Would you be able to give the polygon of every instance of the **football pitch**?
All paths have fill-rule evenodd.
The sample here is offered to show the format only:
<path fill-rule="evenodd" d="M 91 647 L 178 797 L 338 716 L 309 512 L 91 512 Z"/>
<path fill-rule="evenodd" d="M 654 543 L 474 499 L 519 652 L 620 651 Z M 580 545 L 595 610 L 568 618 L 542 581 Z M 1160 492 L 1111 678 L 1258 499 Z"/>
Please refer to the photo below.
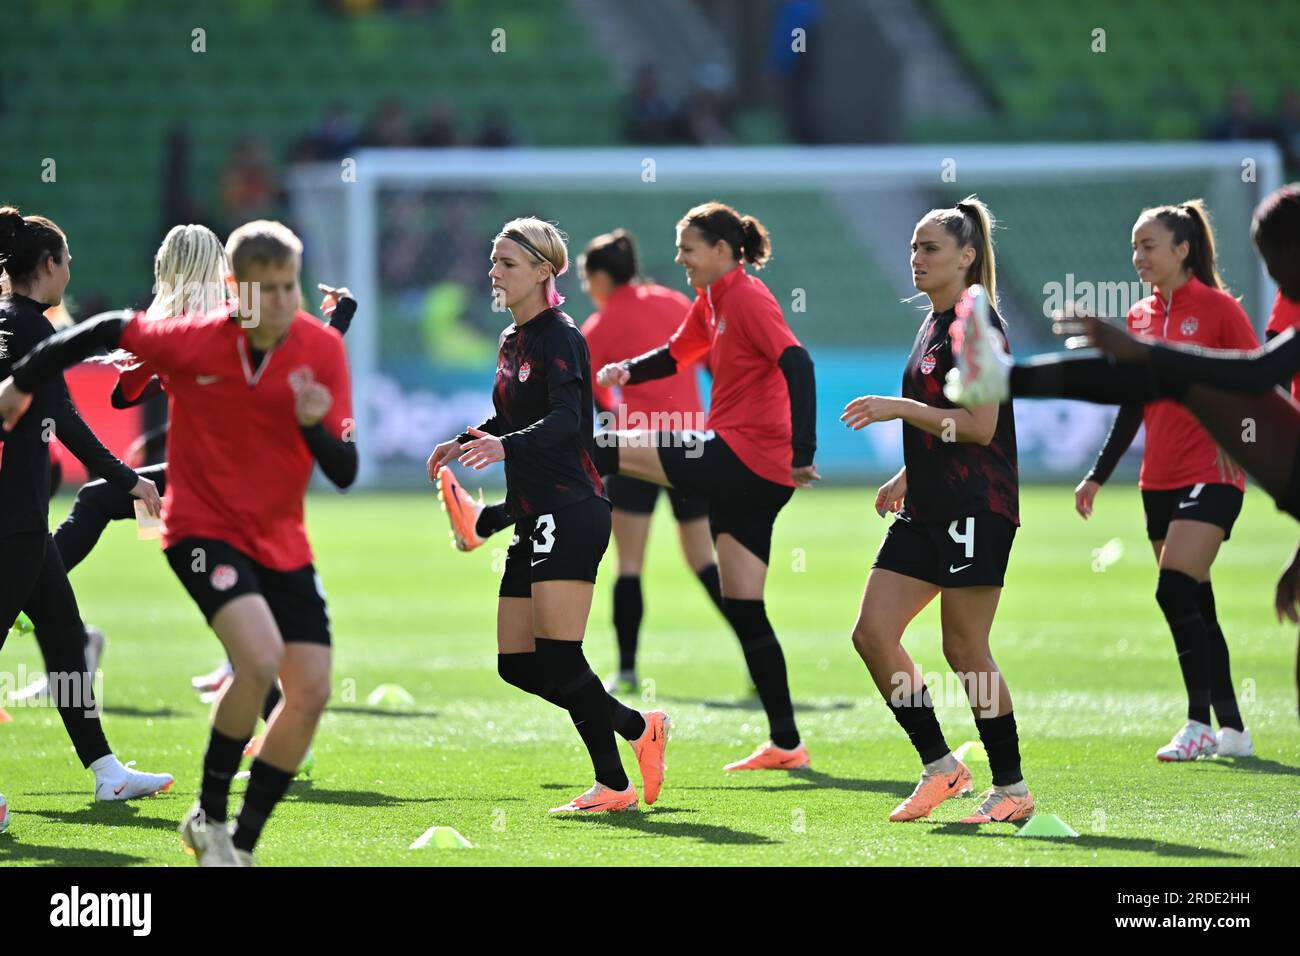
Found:
<path fill-rule="evenodd" d="M 849 640 L 865 577 L 886 525 L 872 510 L 874 487 L 800 490 L 777 523 L 768 591 L 768 611 L 785 649 L 800 728 L 812 754 L 812 772 L 724 774 L 720 768 L 766 739 L 766 722 L 749 689 L 738 645 L 681 559 L 666 503 L 660 502 L 646 574 L 641 664 L 642 696 L 674 718 L 666 784 L 658 803 L 640 812 L 575 819 L 545 813 L 589 787 L 592 770 L 568 715 L 501 682 L 495 670 L 494 610 L 505 534 L 468 556 L 452 550 L 435 495 L 311 495 L 307 517 L 334 623 L 334 695 L 317 737 L 313 774 L 297 780 L 275 812 L 257 852 L 258 865 L 1294 865 L 1300 858 L 1300 736 L 1295 683 L 1296 629 L 1274 622 L 1273 584 L 1299 533 L 1257 488 L 1249 490 L 1241 519 L 1213 571 L 1218 608 L 1233 656 L 1233 676 L 1258 757 L 1164 766 L 1153 754 L 1183 724 L 1185 701 L 1170 636 L 1154 600 L 1155 574 L 1136 489 L 1118 481 L 1101 494 L 1092 521 L 1077 518 L 1069 487 L 1024 488 L 1023 517 L 994 631 L 993 650 L 1013 692 L 1025 773 L 1041 814 L 1057 814 L 1080 834 L 1069 840 L 1019 838 L 1013 826 L 959 827 L 975 798 L 948 801 L 928 821 L 891 825 L 886 816 L 917 782 L 918 760 L 871 684 Z M 8 706 L 12 721 L 0 725 L 0 790 L 8 799 L 13 822 L 0 841 L 0 865 L 191 865 L 174 830 L 195 796 L 209 713 L 188 684 L 220 659 L 219 645 L 151 542 L 137 542 L 132 524 L 117 523 L 72 577 L 85 619 L 108 633 L 103 682 L 106 732 L 120 758 L 178 777 L 171 793 L 127 804 L 97 804 L 54 710 Z M 926 675 L 936 674 L 939 717 L 951 746 L 976 738 L 971 715 L 946 677 L 935 604 L 913 624 L 906 644 Z M 616 662 L 608 596 L 616 569 L 612 543 L 601 570 L 586 648 L 602 676 Z M 41 666 L 33 639 L 14 634 L 0 653 L 0 669 L 11 683 Z M 453 827 L 474 846 L 468 849 L 408 848 L 432 825 Z M 413 696 L 410 706 L 372 706 L 367 699 L 382 684 L 399 684 Z M 971 763 L 978 792 L 989 785 L 988 765 Z M 50 518 L 62 518 L 71 498 L 56 499 Z M 624 746 L 625 765 L 639 788 L 634 759 Z"/>

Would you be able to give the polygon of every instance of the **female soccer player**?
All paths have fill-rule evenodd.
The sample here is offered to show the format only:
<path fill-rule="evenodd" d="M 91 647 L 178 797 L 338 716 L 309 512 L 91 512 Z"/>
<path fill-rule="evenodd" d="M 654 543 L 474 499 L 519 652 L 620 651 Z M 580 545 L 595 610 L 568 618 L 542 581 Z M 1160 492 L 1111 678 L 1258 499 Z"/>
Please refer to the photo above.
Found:
<path fill-rule="evenodd" d="M 922 323 L 904 373 L 901 398 L 866 396 L 848 403 L 842 418 L 854 431 L 880 421 L 903 420 L 904 469 L 878 490 L 876 511 L 896 513 L 868 577 L 852 640 L 898 723 L 909 736 L 924 766 L 919 784 L 888 818 L 896 823 L 926 817 L 944 800 L 972 790 L 972 774 L 948 749 L 920 670 L 900 644 L 908 623 L 936 597 L 940 597 L 944 655 L 965 686 L 992 774 L 992 785 L 976 812 L 961 819 L 963 823 L 1011 822 L 1032 816 L 1035 804 L 1022 776 L 1017 728 L 1009 691 L 989 649 L 989 637 L 1019 519 L 1017 451 L 1013 410 L 1009 402 L 960 410 L 942 397 L 942 383 L 953 362 L 952 326 L 960 318 L 992 328 L 991 335 L 1004 339 L 1004 324 L 996 312 L 996 275 L 992 217 L 983 203 L 971 195 L 954 207 L 929 211 L 917 224 L 911 242 L 914 285 L 930 299 L 931 311 Z"/>
<path fill-rule="evenodd" d="M 250 866 L 253 847 L 307 751 L 330 691 L 330 625 L 322 586 L 316 575 L 303 521 L 303 498 L 315 462 L 338 487 L 350 486 L 358 470 L 348 372 L 340 336 L 298 308 L 301 242 L 279 222 L 255 221 L 234 230 L 225 247 L 237 281 L 261 294 L 204 315 L 147 321 L 138 316 L 103 318 L 57 334 L 36 347 L 0 387 L 0 415 L 11 428 L 31 401 L 31 394 L 65 367 L 97 349 L 119 347 L 142 359 L 166 379 L 171 411 L 169 479 L 163 510 L 163 542 L 168 561 L 223 643 L 234 666 L 234 677 L 215 709 L 198 801 L 180 825 L 183 842 L 204 866 Z M 232 835 L 226 823 L 229 787 L 276 674 L 282 680 L 284 699 L 270 722 Z"/>
<path fill-rule="evenodd" d="M 746 758 L 726 765 L 725 770 L 800 769 L 811 764 L 795 722 L 784 655 L 765 610 L 764 590 L 775 518 L 798 487 L 807 487 L 820 477 L 815 470 L 815 391 L 812 361 L 784 320 L 780 306 L 764 284 L 745 270 L 746 263 L 761 269 L 772 252 L 767 231 L 759 221 L 715 200 L 692 208 L 677 224 L 677 260 L 697 295 L 684 322 L 663 347 L 630 360 L 604 366 L 596 378 L 600 387 L 627 387 L 671 375 L 708 355 L 713 377 L 708 430 L 702 433 L 625 430 L 602 434 L 595 450 L 599 473 L 624 475 L 671 487 L 684 495 L 708 499 L 710 528 L 717 552 L 725 615 L 739 639 L 754 684 L 767 715 L 771 737 Z"/>
<path fill-rule="evenodd" d="M 632 744 L 642 771 L 646 803 L 655 802 L 662 784 L 669 717 L 661 711 L 640 714 L 608 695 L 586 662 L 582 647 L 598 566 L 611 534 L 610 504 L 592 460 L 593 406 L 589 352 L 580 331 L 558 306 L 563 303 L 554 280 L 568 268 L 565 240 L 553 224 L 530 217 L 507 222 L 492 244 L 490 277 L 496 302 L 510 310 L 515 322 L 501 333 L 493 400 L 495 414 L 480 426 L 436 446 L 427 462 L 430 481 L 454 458 L 477 469 L 504 460 L 509 510 L 519 518 L 499 590 L 497 629 L 499 675 L 504 681 L 567 709 L 591 757 L 596 782 L 589 790 L 552 812 L 598 812 L 632 810 L 638 806 L 637 790 L 625 774 L 614 740 L 615 730 Z"/>
<path fill-rule="evenodd" d="M 595 368 L 637 356 L 666 339 L 679 327 L 691 304 L 680 292 L 639 279 L 638 256 L 633 237 L 622 229 L 592 239 L 577 261 L 585 290 L 598 308 L 581 327 Z M 652 516 L 661 486 L 617 474 L 606 481 L 612 508 L 612 527 L 618 555 L 618 576 L 613 589 L 613 619 L 619 651 L 618 671 L 604 682 L 611 694 L 637 692 L 636 657 L 644 608 L 641 577 Z M 669 377 L 622 389 L 617 405 L 611 389 L 593 388 L 596 405 L 622 428 L 636 421 L 666 430 L 705 429 L 696 380 L 695 365 Z M 720 611 L 722 607 L 719 576 L 707 522 L 708 501 L 668 490 L 684 558 Z M 440 473 L 440 487 L 461 550 L 470 550 L 484 541 L 475 528 L 481 521 L 492 522 L 492 515 L 480 518 L 480 507 L 457 483 L 450 469 Z M 458 516 L 474 520 L 472 525 L 458 530 Z"/>
<path fill-rule="evenodd" d="M 135 473 L 106 450 L 77 413 L 61 375 L 53 375 L 27 397 L 33 412 L 21 426 L 0 436 L 0 643 L 1 647 L 19 612 L 25 612 L 33 625 L 50 677 L 55 705 L 82 764 L 95 774 L 95 800 L 122 800 L 153 794 L 171 787 L 172 775 L 136 772 L 122 765 L 105 740 L 83 650 L 84 628 L 66 570 L 47 530 L 51 473 L 48 443 L 52 422 L 54 434 L 85 466 L 146 503 L 151 514 L 159 514 L 158 492 L 151 481 Z M 0 261 L 5 287 L 0 299 L 0 375 L 8 376 L 14 362 L 54 332 L 43 312 L 60 303 L 70 277 L 70 254 L 65 234 L 50 220 L 41 216 L 23 216 L 13 207 L 0 208 Z"/>
<path fill-rule="evenodd" d="M 1146 439 L 1140 480 L 1147 528 L 1159 569 L 1156 598 L 1171 630 L 1188 699 L 1186 724 L 1155 754 L 1161 762 L 1186 761 L 1209 755 L 1252 756 L 1254 747 L 1239 710 L 1233 688 L 1228 647 L 1218 620 L 1210 576 L 1213 563 L 1242 508 L 1244 475 L 1188 411 L 1172 401 L 1122 405 L 1094 467 L 1075 490 L 1076 510 L 1086 519 L 1092 512 L 1096 495 L 1144 422 Z M 1146 337 L 1222 349 L 1253 349 L 1259 344 L 1245 311 L 1225 289 L 1217 272 L 1214 237 L 1203 201 L 1192 200 L 1180 205 L 1143 209 L 1132 231 L 1133 262 L 1140 279 L 1154 286 L 1154 294 L 1135 304 L 1126 317 L 1130 329 Z M 1217 736 L 1210 722 L 1211 706 L 1220 726 Z"/>
<path fill-rule="evenodd" d="M 1247 352 L 1215 351 L 1192 345 L 1168 345 L 1134 335 L 1093 317 L 1060 323 L 1062 332 L 1080 329 L 1099 350 L 1037 356 L 1015 364 L 998 342 L 974 326 L 967 334 L 945 392 L 951 400 L 968 406 L 1003 400 L 1010 395 L 1067 398 L 1105 404 L 1143 403 L 1164 399 L 1176 400 L 1189 410 L 1231 457 L 1261 484 L 1281 510 L 1300 520 L 1300 405 L 1282 390 L 1300 370 L 1300 334 L 1290 328 L 1272 339 L 1265 348 Z M 1300 302 L 1300 185 L 1292 184 L 1273 192 L 1257 206 L 1252 220 L 1251 237 L 1283 297 Z M 1300 551 L 1299 547 L 1278 582 L 1274 603 L 1280 619 L 1299 620 L 1296 604 L 1300 596 Z M 1296 682 L 1300 686 L 1300 659 Z"/>

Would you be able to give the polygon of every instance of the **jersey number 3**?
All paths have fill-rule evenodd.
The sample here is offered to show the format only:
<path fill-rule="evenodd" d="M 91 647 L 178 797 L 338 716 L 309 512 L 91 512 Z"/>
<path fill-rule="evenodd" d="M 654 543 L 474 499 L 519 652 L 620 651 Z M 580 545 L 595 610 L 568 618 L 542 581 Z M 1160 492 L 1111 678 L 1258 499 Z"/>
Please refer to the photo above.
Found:
<path fill-rule="evenodd" d="M 965 557 L 974 558 L 974 524 L 975 516 L 966 517 L 964 530 L 959 533 L 958 526 L 960 519 L 952 521 L 949 528 L 949 536 L 958 544 L 965 546 Z"/>
<path fill-rule="evenodd" d="M 549 554 L 555 542 L 554 533 L 556 527 L 553 515 L 545 514 L 537 517 L 533 540 L 533 553 Z"/>

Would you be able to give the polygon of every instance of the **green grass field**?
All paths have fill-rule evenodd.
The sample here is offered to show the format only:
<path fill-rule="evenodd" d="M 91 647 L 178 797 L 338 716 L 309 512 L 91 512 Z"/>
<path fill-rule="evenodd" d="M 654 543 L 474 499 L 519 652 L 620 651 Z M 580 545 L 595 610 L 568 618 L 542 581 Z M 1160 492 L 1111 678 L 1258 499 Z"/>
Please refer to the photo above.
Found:
<path fill-rule="evenodd" d="M 1300 857 L 1300 728 L 1296 713 L 1295 628 L 1276 624 L 1270 611 L 1273 582 L 1298 535 L 1256 489 L 1214 571 L 1219 610 L 1233 653 L 1234 675 L 1259 758 L 1161 766 L 1152 755 L 1182 723 L 1184 700 L 1171 640 L 1153 598 L 1155 574 L 1135 489 L 1106 490 L 1092 522 L 1078 520 L 1066 488 L 1030 488 L 992 645 L 1013 692 L 1027 780 L 1042 812 L 1058 814 L 1082 835 L 1071 842 L 1013 838 L 1013 827 L 963 828 L 954 824 L 973 802 L 952 800 L 925 823 L 889 824 L 886 814 L 913 787 L 919 768 L 914 752 L 876 694 L 849 641 L 863 582 L 884 529 L 866 489 L 824 488 L 797 494 L 777 525 L 767 603 L 787 656 L 798 717 L 813 757 L 814 772 L 726 775 L 720 769 L 766 737 L 763 713 L 749 700 L 739 647 L 679 558 L 667 505 L 661 505 L 647 574 L 642 669 L 647 691 L 676 721 L 664 794 L 649 811 L 596 818 L 557 819 L 544 812 L 590 786 L 590 766 L 567 715 L 502 683 L 496 675 L 493 620 L 500 551 L 454 552 L 434 496 L 312 496 L 308 517 L 335 624 L 335 693 L 317 739 L 315 775 L 295 782 L 259 845 L 258 865 L 699 864 L 1293 865 Z M 189 678 L 219 660 L 219 646 L 151 543 L 136 541 L 132 526 L 119 522 L 73 578 L 85 618 L 108 632 L 104 682 L 106 732 L 121 758 L 178 776 L 172 793 L 133 804 L 97 804 L 54 710 L 11 708 L 12 723 L 0 724 L 0 788 L 10 803 L 13 824 L 0 841 L 0 864 L 193 865 L 180 849 L 174 827 L 195 797 L 208 711 L 189 689 Z M 608 596 L 613 550 L 603 569 L 586 648 L 594 667 L 605 673 L 615 660 Z M 914 623 L 907 645 L 925 672 L 945 673 L 934 606 Z M 939 716 L 952 746 L 975 737 L 970 712 L 940 697 Z M 14 635 L 0 654 L 0 671 L 41 668 L 33 640 Z M 405 686 L 415 706 L 394 714 L 366 706 L 370 690 L 389 681 Z M 407 849 L 433 824 L 456 827 L 474 849 Z M 1103 573 L 1093 571 L 1093 551 L 1117 537 L 1124 555 Z M 978 789 L 989 785 L 987 764 L 973 764 Z"/>

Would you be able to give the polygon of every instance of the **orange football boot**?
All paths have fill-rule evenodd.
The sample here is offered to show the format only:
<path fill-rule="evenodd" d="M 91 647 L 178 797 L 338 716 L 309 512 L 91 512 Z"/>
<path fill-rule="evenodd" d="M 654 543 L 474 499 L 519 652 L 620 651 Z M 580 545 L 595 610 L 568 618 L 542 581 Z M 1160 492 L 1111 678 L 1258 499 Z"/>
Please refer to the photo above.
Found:
<path fill-rule="evenodd" d="M 769 740 L 756 749 L 748 758 L 725 765 L 724 771 L 762 770 L 796 770 L 810 767 L 810 757 L 802 740 L 796 748 L 789 750 L 778 747 Z"/>
<path fill-rule="evenodd" d="M 940 804 L 951 797 L 969 794 L 972 790 L 972 777 L 967 767 L 958 760 L 955 770 L 948 772 L 923 773 L 920 781 L 910 796 L 896 807 L 889 817 L 891 822 L 904 822 L 926 817 Z"/>

